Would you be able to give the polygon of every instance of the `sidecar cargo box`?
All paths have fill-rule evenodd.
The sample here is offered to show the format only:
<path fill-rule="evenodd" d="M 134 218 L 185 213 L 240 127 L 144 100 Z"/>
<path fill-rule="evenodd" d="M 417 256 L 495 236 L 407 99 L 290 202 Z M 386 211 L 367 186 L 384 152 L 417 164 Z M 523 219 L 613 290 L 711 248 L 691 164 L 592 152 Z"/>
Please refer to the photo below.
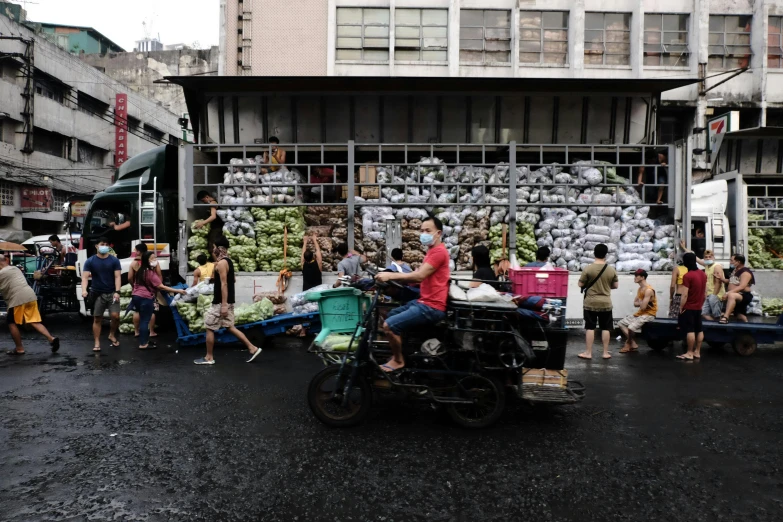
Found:
<path fill-rule="evenodd" d="M 371 301 L 361 290 L 351 287 L 341 287 L 334 289 L 330 289 L 318 292 L 308 292 L 305 297 L 310 301 L 318 302 L 319 310 L 323 329 L 315 341 L 319 346 L 327 336 L 333 333 L 354 333 L 358 325 L 361 321 Z"/>

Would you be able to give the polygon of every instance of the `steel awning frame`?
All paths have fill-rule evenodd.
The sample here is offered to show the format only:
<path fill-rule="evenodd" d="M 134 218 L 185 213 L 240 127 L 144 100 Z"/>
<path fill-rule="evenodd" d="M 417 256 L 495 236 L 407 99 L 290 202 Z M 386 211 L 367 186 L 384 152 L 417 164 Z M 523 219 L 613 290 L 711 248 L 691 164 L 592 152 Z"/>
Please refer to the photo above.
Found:
<path fill-rule="evenodd" d="M 559 94 L 619 96 L 659 96 L 662 92 L 698 83 L 699 78 L 663 78 L 641 79 L 591 78 L 495 78 L 449 77 L 283 76 L 169 76 L 154 83 L 182 86 L 194 133 L 200 136 L 200 121 L 209 99 L 213 96 L 315 95 L 321 96 L 340 95 L 482 95 L 490 94 L 494 96 L 514 94 L 555 96 Z"/>

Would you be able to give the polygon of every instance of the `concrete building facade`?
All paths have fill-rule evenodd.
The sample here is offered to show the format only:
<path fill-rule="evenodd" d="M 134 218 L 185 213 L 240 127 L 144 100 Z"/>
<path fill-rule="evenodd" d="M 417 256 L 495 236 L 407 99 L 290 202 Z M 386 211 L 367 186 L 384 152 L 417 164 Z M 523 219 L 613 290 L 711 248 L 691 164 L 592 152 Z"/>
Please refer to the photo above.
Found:
<path fill-rule="evenodd" d="M 667 144 L 705 126 L 707 118 L 732 110 L 740 110 L 740 128 L 783 124 L 783 44 L 781 40 L 783 0 L 289 0 L 221 0 L 221 73 L 227 75 L 276 76 L 497 77 L 525 77 L 558 79 L 579 78 L 649 79 L 660 78 L 703 78 L 703 82 L 664 93 L 658 113 L 656 134 L 645 139 Z M 776 139 L 757 145 L 764 150 L 744 151 L 745 160 L 756 162 L 756 155 L 763 155 L 761 170 L 767 172 L 781 163 L 777 159 L 783 151 Z M 709 168 L 707 156 L 693 158 L 696 170 Z"/>
<path fill-rule="evenodd" d="M 34 233 L 56 232 L 57 222 L 62 220 L 61 205 L 71 193 L 94 193 L 111 184 L 114 172 L 115 138 L 115 102 L 119 93 L 127 94 L 128 125 L 127 148 L 129 157 L 164 143 L 178 143 L 180 132 L 176 114 L 169 112 L 158 103 L 142 96 L 57 46 L 25 26 L 0 15 L 1 25 L 0 54 L 9 55 L 0 62 L 0 195 L 0 227 L 28 230 Z M 53 188 L 54 202 L 51 212 L 26 212 L 22 210 L 21 194 L 25 187 Z"/>
<path fill-rule="evenodd" d="M 80 55 L 80 59 L 115 80 L 128 86 L 135 92 L 144 97 L 161 103 L 163 108 L 180 116 L 187 115 L 187 109 L 182 91 L 178 86 L 154 83 L 168 76 L 216 75 L 218 70 L 218 46 L 209 49 L 199 50 L 186 48 L 175 50 L 168 50 L 149 52 L 110 53 L 103 55 Z"/>

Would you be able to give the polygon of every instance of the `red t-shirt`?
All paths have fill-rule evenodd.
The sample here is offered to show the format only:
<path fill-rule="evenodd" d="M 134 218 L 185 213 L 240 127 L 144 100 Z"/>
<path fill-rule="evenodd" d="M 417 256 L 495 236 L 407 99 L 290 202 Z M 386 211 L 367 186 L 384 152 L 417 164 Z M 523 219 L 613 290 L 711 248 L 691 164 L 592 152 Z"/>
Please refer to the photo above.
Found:
<path fill-rule="evenodd" d="M 445 312 L 448 294 L 450 274 L 449 264 L 450 260 L 449 254 L 445 246 L 442 243 L 434 247 L 430 248 L 425 257 L 423 263 L 431 265 L 436 271 L 423 281 L 420 286 L 420 303 L 435 309 Z"/>
<path fill-rule="evenodd" d="M 688 288 L 688 294 L 684 309 L 687 310 L 697 310 L 701 311 L 705 299 L 705 295 L 707 279 L 706 274 L 700 270 L 690 270 L 683 277 L 683 285 Z"/>

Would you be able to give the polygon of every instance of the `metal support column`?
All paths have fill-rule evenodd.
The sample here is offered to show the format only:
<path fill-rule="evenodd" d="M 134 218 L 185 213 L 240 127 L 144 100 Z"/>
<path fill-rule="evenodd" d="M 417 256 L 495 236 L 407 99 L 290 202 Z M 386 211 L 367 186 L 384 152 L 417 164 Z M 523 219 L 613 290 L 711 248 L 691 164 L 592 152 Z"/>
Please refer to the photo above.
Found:
<path fill-rule="evenodd" d="M 347 168 L 348 172 L 347 181 L 347 239 L 349 251 L 355 248 L 354 238 L 355 224 L 354 220 L 355 198 L 355 151 L 354 140 L 349 140 L 347 149 L 348 155 L 348 163 Z"/>
<path fill-rule="evenodd" d="M 517 199 L 516 187 L 518 183 L 516 155 L 516 140 L 509 143 L 509 211 L 508 215 L 509 237 L 509 259 L 513 267 L 517 263 L 516 252 L 516 239 Z"/>

